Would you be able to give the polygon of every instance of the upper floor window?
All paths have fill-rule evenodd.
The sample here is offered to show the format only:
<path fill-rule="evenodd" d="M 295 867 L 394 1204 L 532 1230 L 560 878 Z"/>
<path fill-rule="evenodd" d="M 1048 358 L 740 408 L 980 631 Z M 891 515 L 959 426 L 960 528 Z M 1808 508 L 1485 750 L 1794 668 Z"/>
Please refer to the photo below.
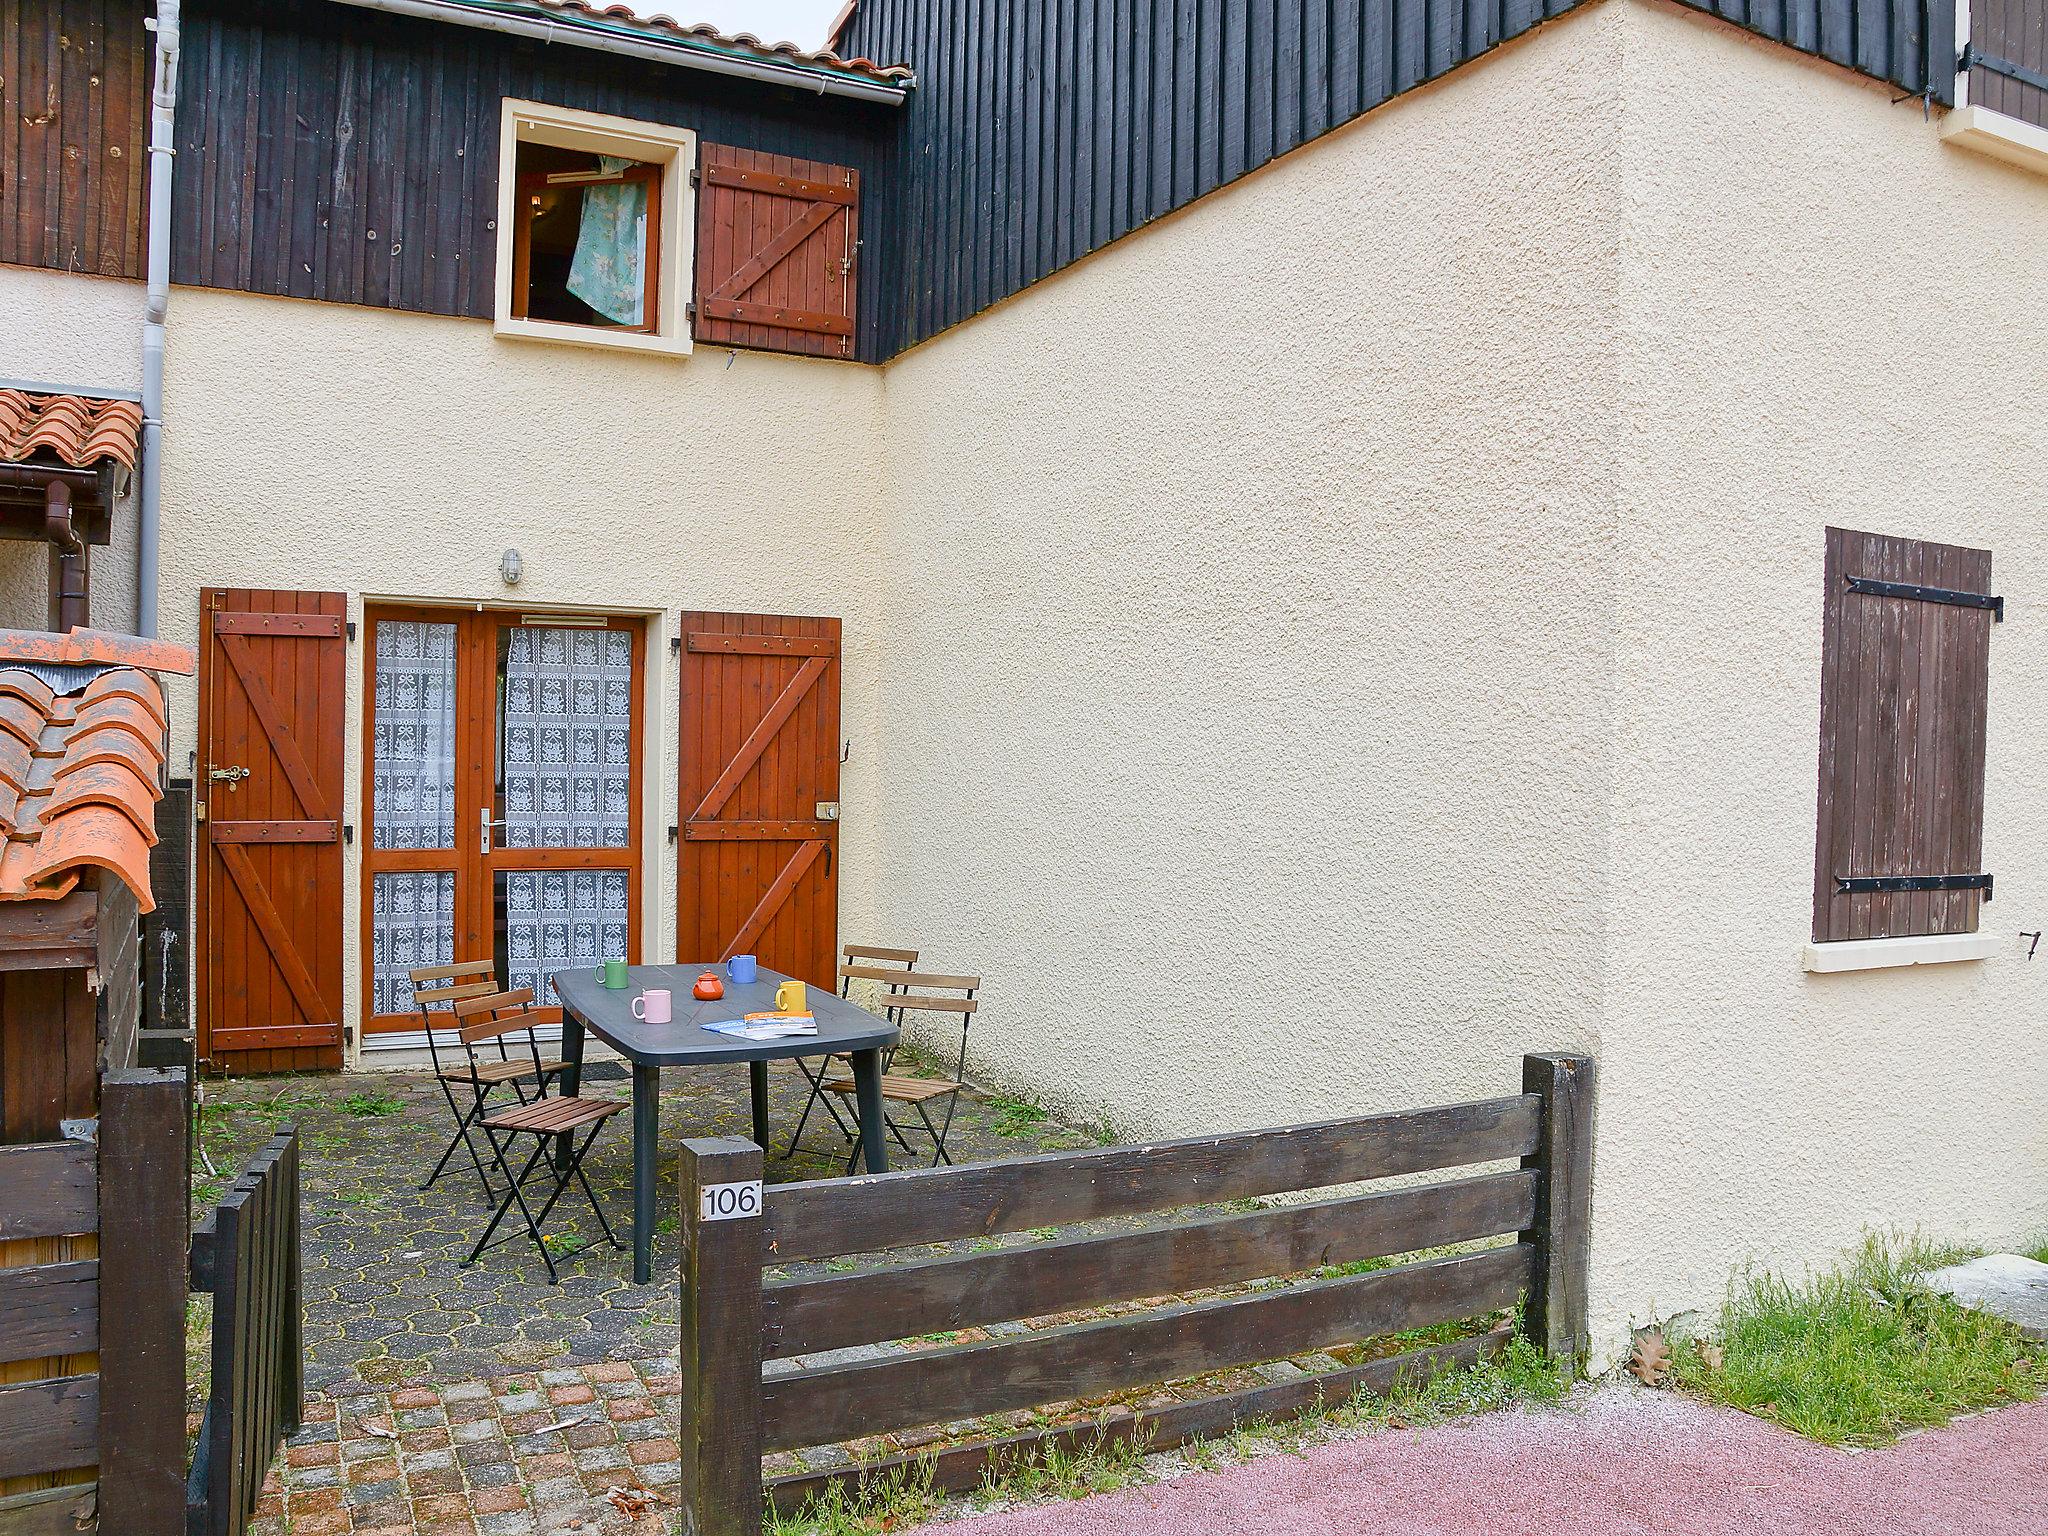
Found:
<path fill-rule="evenodd" d="M 1967 102 L 2041 128 L 2048 128 L 2048 32 L 2038 0 L 1970 0 L 1968 16 L 1969 32 L 1963 60 L 1968 72 Z"/>
<path fill-rule="evenodd" d="M 685 305 L 691 256 L 690 171 L 695 161 L 696 141 L 689 131 L 523 101 L 507 101 L 502 132 L 498 229 L 497 330 L 503 335 L 681 353 L 691 350 Z"/>

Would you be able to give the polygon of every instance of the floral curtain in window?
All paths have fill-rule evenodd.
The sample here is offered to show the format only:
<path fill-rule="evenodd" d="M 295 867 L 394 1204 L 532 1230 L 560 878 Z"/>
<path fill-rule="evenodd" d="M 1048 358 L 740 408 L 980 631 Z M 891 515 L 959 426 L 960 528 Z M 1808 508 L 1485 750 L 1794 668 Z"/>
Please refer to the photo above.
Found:
<path fill-rule="evenodd" d="M 537 1002 L 549 1006 L 558 1001 L 552 982 L 554 972 L 574 967 L 595 967 L 605 960 L 626 958 L 629 874 L 623 870 L 508 871 L 501 876 L 505 921 L 508 985 L 513 988 L 532 987 Z"/>
<path fill-rule="evenodd" d="M 375 639 L 372 847 L 379 849 L 440 849 L 454 846 L 455 669 L 455 625 L 401 621 L 378 621 Z"/>
<path fill-rule="evenodd" d="M 418 1010 L 408 972 L 415 968 L 452 963 L 455 878 L 453 872 L 377 873 L 373 878 L 372 947 L 372 1014 L 379 1015 L 412 1013 Z"/>
<path fill-rule="evenodd" d="M 502 782 L 506 847 L 628 847 L 631 809 L 632 639 L 626 631 L 521 626 L 508 632 L 504 666 Z"/>
<path fill-rule="evenodd" d="M 567 282 L 567 290 L 601 315 L 621 325 L 636 326 L 644 323 L 647 187 L 643 181 L 583 186 L 579 233 Z M 600 170 L 614 175 L 635 163 L 621 157 L 600 157 Z"/>

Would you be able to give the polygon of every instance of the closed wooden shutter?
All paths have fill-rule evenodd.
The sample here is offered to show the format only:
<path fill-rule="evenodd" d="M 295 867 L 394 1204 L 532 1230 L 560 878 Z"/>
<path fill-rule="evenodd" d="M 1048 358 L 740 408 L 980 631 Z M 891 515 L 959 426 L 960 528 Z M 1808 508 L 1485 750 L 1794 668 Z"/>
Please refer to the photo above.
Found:
<path fill-rule="evenodd" d="M 846 167 L 705 143 L 700 147 L 694 336 L 701 341 L 838 358 L 854 355 L 855 257 L 858 244 L 858 173 Z"/>
<path fill-rule="evenodd" d="M 2041 127 L 2048 127 L 2048 23 L 2041 0 L 1975 0 L 1971 7 L 1969 44 L 1965 57 L 1969 66 L 1968 95 L 1969 102 Z"/>
<path fill-rule="evenodd" d="M 1990 552 L 1831 528 L 1826 535 L 1821 714 L 1813 938 L 1820 941 L 1974 932 L 1986 891 L 1973 885 L 1984 876 L 1982 843 L 1990 628 L 1994 620 Z"/>
<path fill-rule="evenodd" d="M 341 1063 L 342 949 L 342 816 L 346 678 L 345 596 L 340 593 L 204 588 L 201 599 L 199 806 L 201 817 L 198 1046 L 202 1057 L 239 1071 L 266 1072 L 338 1068 Z"/>

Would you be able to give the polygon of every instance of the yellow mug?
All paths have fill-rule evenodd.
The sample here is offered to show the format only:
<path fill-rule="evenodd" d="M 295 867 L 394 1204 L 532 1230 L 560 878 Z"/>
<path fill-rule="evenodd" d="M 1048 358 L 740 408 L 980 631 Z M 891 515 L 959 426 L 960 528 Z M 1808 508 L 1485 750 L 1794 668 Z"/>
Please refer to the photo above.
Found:
<path fill-rule="evenodd" d="M 800 1014 L 807 1011 L 805 983 L 791 980 L 779 983 L 775 996 L 775 1009 L 779 1012 Z"/>

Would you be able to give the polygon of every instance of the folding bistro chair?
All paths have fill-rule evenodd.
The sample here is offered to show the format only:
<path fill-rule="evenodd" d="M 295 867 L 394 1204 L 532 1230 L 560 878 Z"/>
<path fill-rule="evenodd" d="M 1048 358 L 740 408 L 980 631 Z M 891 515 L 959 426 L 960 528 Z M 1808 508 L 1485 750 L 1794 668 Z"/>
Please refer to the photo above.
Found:
<path fill-rule="evenodd" d="M 495 1059 L 477 1060 L 472 1052 L 467 1064 L 457 1063 L 453 1052 L 445 1063 L 440 1054 L 436 1027 L 444 1033 L 460 1022 L 452 1012 L 434 1012 L 434 1004 L 456 1005 L 481 998 L 496 998 L 498 1009 L 531 1003 L 532 992 L 499 993 L 493 960 L 484 960 L 413 969 L 409 972 L 435 1072 L 457 1129 L 422 1188 L 430 1188 L 448 1167 L 459 1145 L 468 1151 L 488 1201 L 497 1198 L 472 1135 L 478 1117 L 490 1107 L 487 1102 L 493 1090 L 506 1085 L 521 1102 L 526 1101 L 526 1083 L 535 1082 L 542 1087 L 563 1065 L 557 1061 L 540 1062 L 536 1067 L 509 1055 L 501 1041 Z M 469 1104 L 459 1102 L 457 1087 L 469 1088 Z"/>
<path fill-rule="evenodd" d="M 952 1162 L 945 1145 L 961 1093 L 966 1086 L 964 1079 L 969 1024 L 979 1005 L 975 995 L 981 984 L 980 977 L 919 974 L 909 970 L 891 974 L 892 992 L 886 1001 L 892 1017 L 900 1021 L 909 1010 L 961 1014 L 961 1038 L 957 1069 L 951 1081 L 894 1075 L 885 1069 L 880 1083 L 886 1121 L 900 1143 L 904 1140 L 885 1107 L 892 1103 L 912 1106 L 934 1143 L 933 1166 Z M 823 1091 L 850 1102 L 857 1091 L 852 1076 L 830 1078 Z M 934 1125 L 928 1107 L 940 1099 L 947 1100 L 944 1123 Z M 848 1156 L 847 1171 L 851 1173 L 859 1152 L 858 1141 Z M 962 994 L 958 996 L 924 995 L 942 991 Z"/>
<path fill-rule="evenodd" d="M 848 945 L 842 948 L 842 963 L 838 966 L 839 996 L 847 998 L 854 979 L 883 982 L 893 994 L 898 976 L 913 969 L 919 955 L 917 950 Z M 831 1099 L 825 1097 L 824 1084 L 828 1075 L 850 1073 L 850 1058 L 840 1055 L 826 1058 L 815 1072 L 804 1057 L 795 1058 L 798 1067 L 808 1082 L 810 1093 L 783 1157 L 795 1155 L 810 1114 L 821 1101 L 845 1140 L 854 1140 L 855 1128 L 847 1123 Z M 891 1023 L 901 1023 L 893 1012 L 884 1011 Z"/>
<path fill-rule="evenodd" d="M 491 1058 L 479 1055 L 477 1046 L 495 1042 L 502 1056 L 508 1036 L 523 1033 L 539 1087 L 534 1097 L 484 1113 L 484 1098 L 489 1086 L 479 1074 L 472 1076 L 478 1107 L 477 1124 L 491 1147 L 494 1165 L 507 1182 L 506 1192 L 462 1267 L 472 1267 L 486 1250 L 518 1236 L 512 1231 L 493 1242 L 493 1236 L 515 1203 L 546 1266 L 551 1285 L 559 1282 L 556 1266 L 542 1235 L 541 1226 L 573 1180 L 580 1185 L 608 1241 L 616 1248 L 624 1246 L 612 1230 L 583 1171 L 583 1162 L 607 1118 L 630 1107 L 625 1101 L 546 1093 L 551 1073 L 544 1072 L 534 1028 L 542 1016 L 531 1007 L 531 991 L 521 988 L 519 993 L 469 999 L 453 1005 L 461 1024 L 458 1035 L 473 1067 L 489 1068 Z M 536 1212 L 528 1200 L 525 1186 L 539 1168 L 554 1185 Z M 534 1148 L 515 1176 L 506 1155 L 521 1135 L 534 1137 Z M 569 1157 L 558 1167 L 551 1156 L 557 1136 L 569 1144 Z M 522 1001 L 507 1010 L 501 999 L 517 995 Z M 579 1145 L 575 1132 L 589 1127 Z"/>

